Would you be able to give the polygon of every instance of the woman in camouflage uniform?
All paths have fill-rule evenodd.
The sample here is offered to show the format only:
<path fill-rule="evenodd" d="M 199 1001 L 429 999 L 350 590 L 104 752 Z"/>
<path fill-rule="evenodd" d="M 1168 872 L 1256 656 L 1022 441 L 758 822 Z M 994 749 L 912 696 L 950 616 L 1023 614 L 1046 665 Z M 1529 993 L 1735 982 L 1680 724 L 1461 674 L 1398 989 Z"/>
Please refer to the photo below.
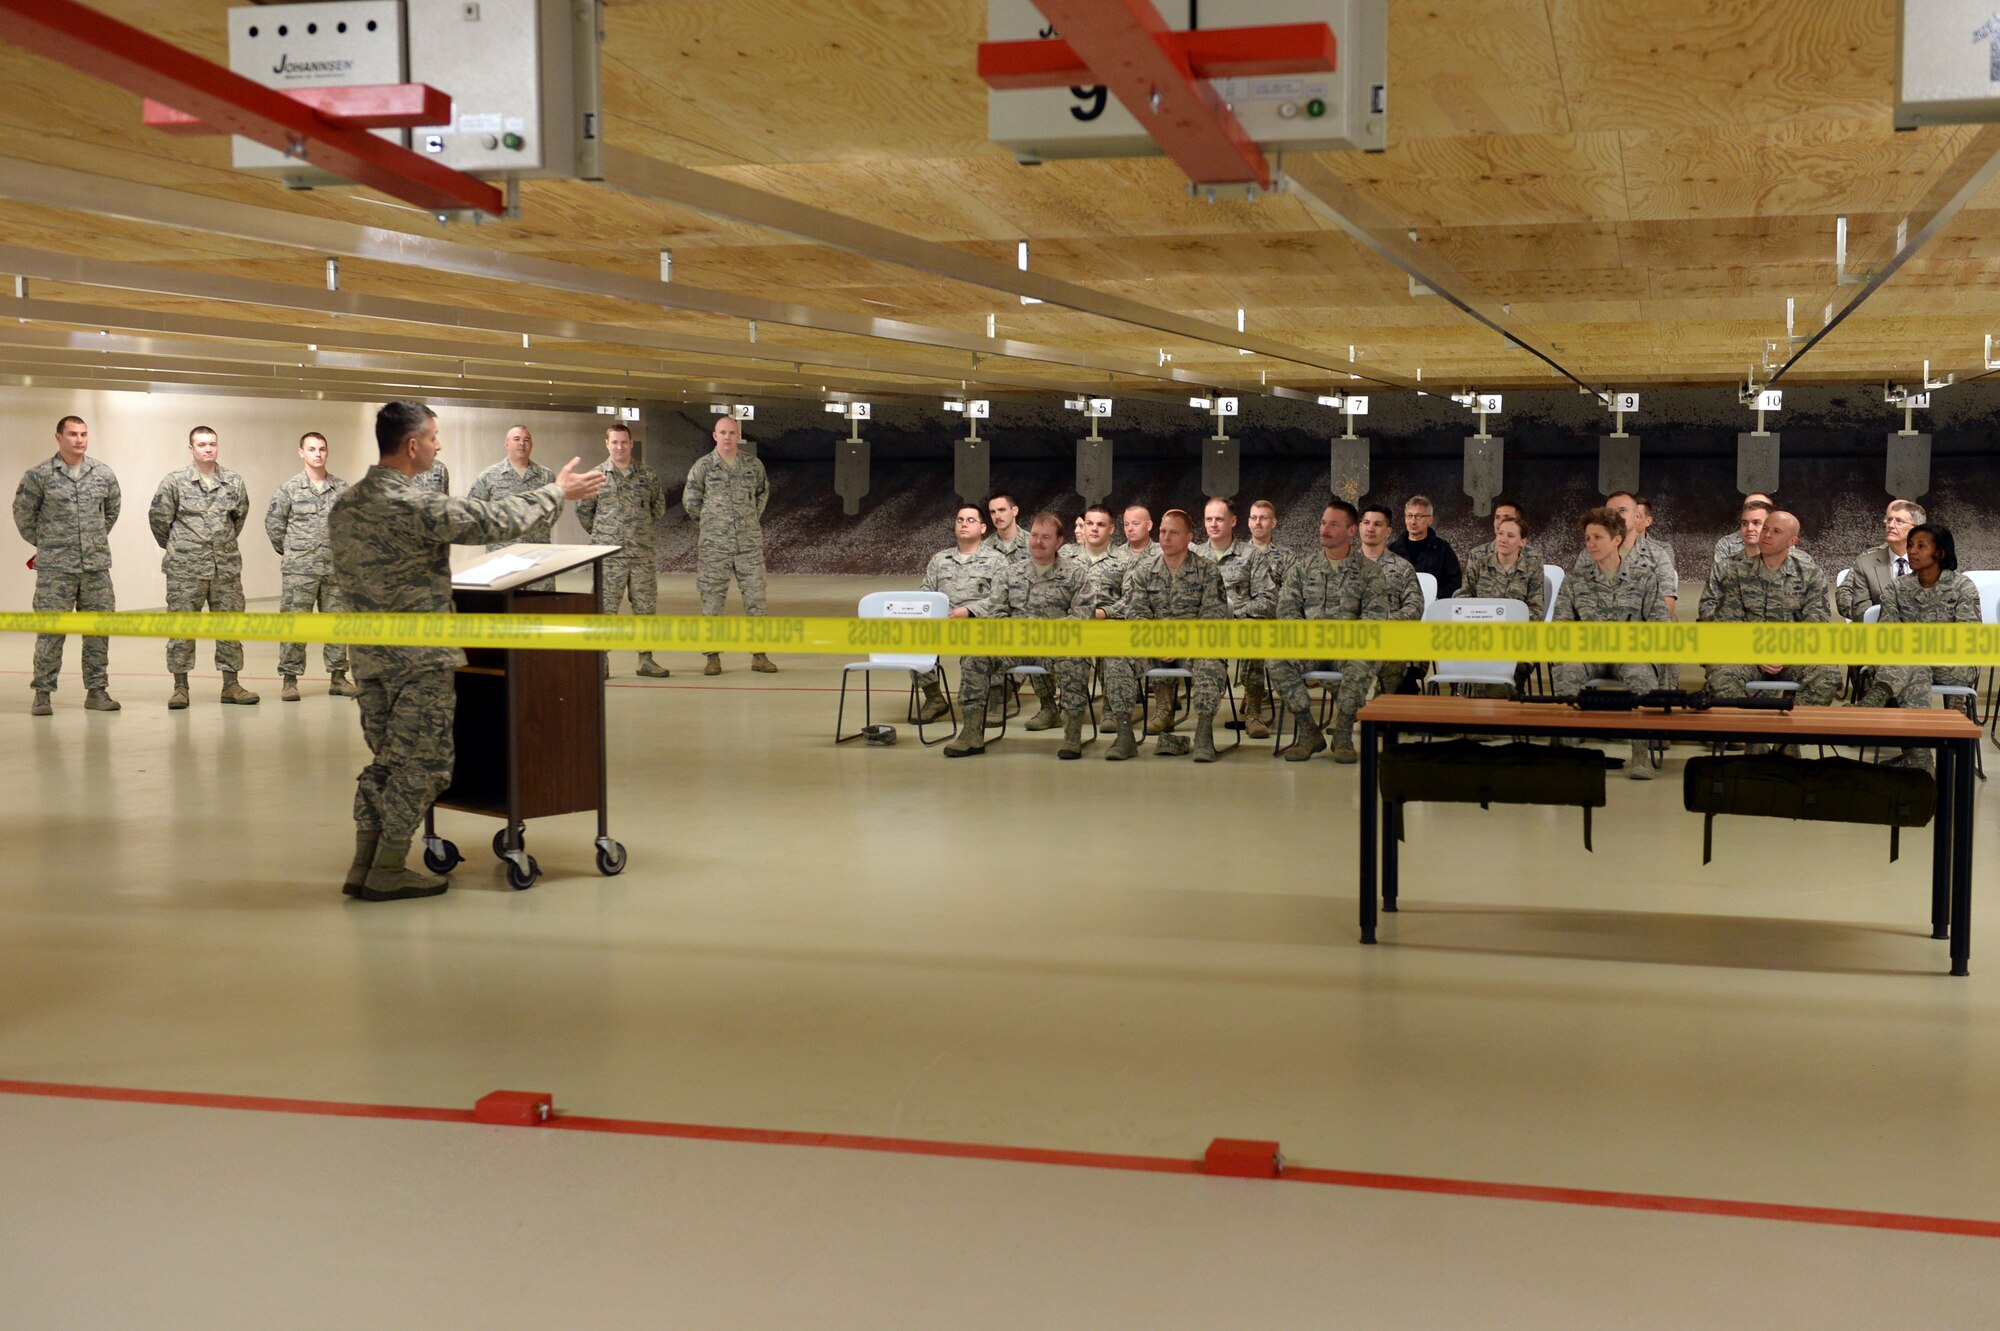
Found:
<path fill-rule="evenodd" d="M 1958 571 L 1954 539 L 1948 527 L 1926 522 L 1911 529 L 1905 541 L 1911 572 L 1891 581 L 1884 590 L 1878 623 L 1980 623 L 1982 618 L 1978 587 Z M 1874 706 L 1928 707 L 1937 705 L 1932 685 L 1976 685 L 1976 666 L 1883 666 L 1875 672 L 1874 680 L 1857 705 Z M 1896 761 L 1930 771 L 1936 758 L 1929 748 L 1907 750 Z"/>

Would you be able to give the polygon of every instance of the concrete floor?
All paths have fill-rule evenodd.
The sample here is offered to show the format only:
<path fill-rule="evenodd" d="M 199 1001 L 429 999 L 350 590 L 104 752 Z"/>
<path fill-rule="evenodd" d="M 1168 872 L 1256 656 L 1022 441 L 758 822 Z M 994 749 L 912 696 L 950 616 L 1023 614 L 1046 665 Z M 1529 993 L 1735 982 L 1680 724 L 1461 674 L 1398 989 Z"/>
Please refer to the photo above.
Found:
<path fill-rule="evenodd" d="M 257 709 L 218 707 L 214 676 L 198 678 L 194 708 L 169 714 L 159 643 L 113 643 L 115 716 L 81 712 L 79 680 L 66 676 L 53 719 L 27 716 L 27 640 L 13 641 L 18 703 L 0 713 L 8 872 L 0 881 L 0 1078 L 459 1107 L 497 1086 L 550 1090 L 576 1114 L 1195 1157 L 1213 1136 L 1274 1137 L 1300 1165 L 2000 1220 L 2000 947 L 1975 925 L 1971 978 L 1946 977 L 1944 944 L 1928 938 L 1928 837 L 1891 866 L 1881 831 L 1734 820 L 1718 824 L 1716 864 L 1700 866 L 1700 821 L 1679 811 L 1679 756 L 1654 783 L 1616 782 L 1587 855 L 1576 812 L 1413 808 L 1402 903 L 1375 949 L 1354 941 L 1355 769 L 1274 762 L 1251 747 L 1208 769 L 1169 759 L 1055 761 L 1056 735 L 1013 732 L 980 758 L 948 763 L 935 748 L 831 745 L 838 659 L 779 657 L 783 674 L 700 676 L 698 657 L 669 656 L 673 679 L 641 682 L 617 659 L 610 697 L 613 831 L 631 854 L 621 878 L 595 874 L 589 814 L 530 824 L 543 883 L 517 894 L 485 848 L 496 822 L 442 815 L 469 859 L 444 899 L 370 906 L 342 900 L 352 776 L 365 760 L 352 706 L 310 678 L 305 702 L 277 703 L 272 646 L 249 647 Z M 323 1125 L 265 1130 L 265 1116 L 124 1106 L 113 1113 L 0 1099 L 8 1122 L 0 1183 L 0 1234 L 40 1233 L 1 1284 L 0 1327 L 57 1324 L 27 1314 L 122 1271 L 148 1289 L 161 1252 L 91 1245 L 93 1225 L 117 1226 L 183 1151 L 179 1116 L 212 1117 L 193 1137 L 291 1131 L 301 1152 L 362 1153 L 371 1178 L 411 1147 L 402 1125 L 319 1145 Z M 1966 1296 L 2000 1297 L 1990 1242 L 1691 1217 L 1689 1246 L 1594 1210 L 1549 1242 L 1600 1247 L 1545 1269 L 1579 1309 L 1619 1297 L 1634 1264 L 1781 1294 L 1847 1325 L 1883 1324 L 1849 1286 L 1870 1263 L 1920 1289 L 1905 1261 L 1935 1261 Z M 957 1215 L 929 1175 L 863 1156 L 829 1167 L 765 1146 L 703 1169 L 830 1170 L 876 1179 L 886 1195 L 795 1228 L 719 1192 L 636 1185 L 664 1147 L 609 1139 L 561 1168 L 609 1211 L 729 1230 L 737 1257 L 786 1245 L 897 1242 L 911 1217 Z M 1160 1195 L 1095 1172 L 1007 1165 L 1023 1273 L 1069 1269 L 1061 1251 L 1100 1231 L 1041 1225 L 1072 1206 L 1116 1218 L 1118 1252 L 1175 1253 L 1185 1215 Z M 1520 1287 L 1483 1255 L 1490 1240 L 1570 1227 L 1570 1207 L 1436 1199 L 1454 1217 L 1429 1252 L 1470 1303 L 1394 1282 L 1411 1325 L 1485 1325 Z M 1279 1299 L 1256 1263 L 1215 1269 L 1204 1289 L 1256 1285 L 1268 1316 L 1204 1315 L 1204 1302 L 1024 1302 L 1017 1324 L 1293 1324 L 1346 1296 L 1301 1280 Z M 48 1159 L 88 1159 L 138 1139 L 131 1170 L 69 1195 L 64 1225 L 35 1224 Z M 878 1292 L 841 1325 L 989 1324 L 889 1288 L 911 1272 L 857 1267 Z M 1300 1222 L 1338 1248 L 1357 1224 L 1418 1225 L 1406 1201 L 1348 1199 Z M 875 579 L 777 579 L 774 607 L 840 614 Z M 217 1208 L 250 1225 L 289 1183 L 277 1175 L 222 1196 Z M 796 1322 L 762 1292 L 700 1320 L 711 1325 Z M 1774 1325 L 1748 1302 L 1689 1308 L 1679 1323 Z M 1738 1232 L 1773 1236 L 1835 1260 L 1761 1263 Z M 1996 849 L 1982 840 L 1974 903 L 1994 891 Z M 961 1262 L 992 1257 L 992 1233 L 970 1229 Z M 661 609 L 689 609 L 686 579 L 670 580 Z M 483 1234 L 475 1193 L 454 1214 Z M 203 1325 L 270 1325 L 245 1311 Z"/>

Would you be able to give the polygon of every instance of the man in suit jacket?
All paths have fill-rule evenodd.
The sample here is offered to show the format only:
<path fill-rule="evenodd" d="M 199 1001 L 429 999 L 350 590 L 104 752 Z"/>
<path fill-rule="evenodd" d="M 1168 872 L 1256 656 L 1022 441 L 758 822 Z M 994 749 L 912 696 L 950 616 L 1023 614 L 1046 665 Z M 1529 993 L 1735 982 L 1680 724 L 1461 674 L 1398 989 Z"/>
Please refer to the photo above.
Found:
<path fill-rule="evenodd" d="M 1911 501 L 1896 499 L 1888 504 L 1884 520 L 1885 544 L 1872 548 L 1858 557 L 1836 590 L 1836 602 L 1842 617 L 1859 622 L 1870 607 L 1881 604 L 1887 587 L 1894 579 L 1910 571 L 1905 542 L 1911 527 L 1927 521 L 1925 509 Z"/>

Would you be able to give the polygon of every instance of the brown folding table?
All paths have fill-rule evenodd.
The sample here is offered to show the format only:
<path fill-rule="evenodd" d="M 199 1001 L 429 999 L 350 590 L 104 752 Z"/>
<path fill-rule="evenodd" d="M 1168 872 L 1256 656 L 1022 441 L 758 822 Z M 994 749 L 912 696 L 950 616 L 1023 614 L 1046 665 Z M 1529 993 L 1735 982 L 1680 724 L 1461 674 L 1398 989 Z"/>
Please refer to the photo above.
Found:
<path fill-rule="evenodd" d="M 1933 828 L 1932 937 L 1950 940 L 1951 975 L 1968 975 L 1973 829 L 1974 774 L 1982 728 L 1956 710 L 1841 707 L 1796 707 L 1788 711 L 1720 709 L 1701 711 L 1585 711 L 1569 705 L 1466 698 L 1400 695 L 1377 697 L 1360 711 L 1360 931 L 1363 944 L 1376 943 L 1378 913 L 1398 910 L 1398 858 L 1392 809 L 1379 798 L 1378 767 L 1381 749 L 1401 737 L 1438 735 L 1563 736 L 1597 740 L 1692 740 L 1707 743 L 1744 742 L 1780 745 L 1830 744 L 1935 749 L 1939 798 Z"/>

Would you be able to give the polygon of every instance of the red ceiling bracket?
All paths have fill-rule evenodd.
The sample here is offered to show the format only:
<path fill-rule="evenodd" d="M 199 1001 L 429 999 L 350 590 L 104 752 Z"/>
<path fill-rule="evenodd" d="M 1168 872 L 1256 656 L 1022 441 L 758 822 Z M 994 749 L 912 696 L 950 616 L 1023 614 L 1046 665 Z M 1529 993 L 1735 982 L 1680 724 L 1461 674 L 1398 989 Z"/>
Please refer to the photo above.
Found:
<path fill-rule="evenodd" d="M 345 129 L 413 128 L 449 124 L 453 105 L 450 95 L 424 84 L 393 85 L 356 85 L 286 90 L 281 94 L 310 108 L 330 124 Z M 225 132 L 194 116 L 149 97 L 144 100 L 142 124 L 160 132 L 191 136 L 220 134 Z"/>
<path fill-rule="evenodd" d="M 472 209 L 498 216 L 504 212 L 505 200 L 498 188 L 360 129 L 344 126 L 288 95 L 262 85 L 71 0 L 0 0 L 0 38 L 78 71 L 164 103 L 222 133 L 239 134 L 296 157 L 299 161 L 428 209 Z"/>
<path fill-rule="evenodd" d="M 1325 23 L 1177 33 L 1169 29 L 1151 0 L 1033 0 L 1062 38 L 1046 41 L 982 43 L 979 52 L 980 77 L 997 90 L 1103 84 L 1196 184 L 1270 183 L 1270 165 L 1233 114 L 1205 80 L 1223 77 L 1328 71 L 1336 67 L 1335 36 Z"/>

